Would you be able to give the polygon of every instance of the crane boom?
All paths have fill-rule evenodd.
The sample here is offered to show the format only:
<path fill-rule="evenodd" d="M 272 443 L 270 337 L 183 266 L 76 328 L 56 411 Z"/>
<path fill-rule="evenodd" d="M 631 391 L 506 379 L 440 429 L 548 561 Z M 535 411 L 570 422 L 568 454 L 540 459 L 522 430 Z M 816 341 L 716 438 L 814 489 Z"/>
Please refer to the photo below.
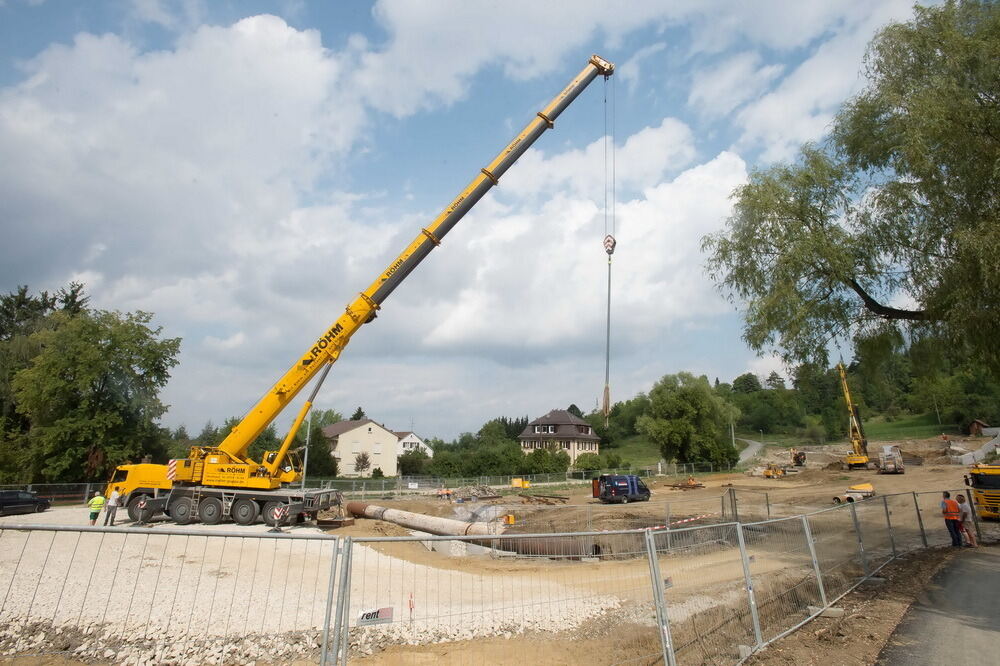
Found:
<path fill-rule="evenodd" d="M 458 222 L 498 181 L 509 168 L 554 122 L 567 106 L 599 75 L 611 76 L 615 65 L 594 54 L 582 71 L 541 111 L 527 125 L 462 191 L 396 258 L 346 309 L 344 313 L 318 338 L 302 356 L 257 403 L 219 445 L 219 449 L 233 456 L 245 459 L 249 446 L 303 388 L 324 366 L 335 362 L 352 337 L 363 324 L 372 320 L 383 302 Z"/>
<path fill-rule="evenodd" d="M 868 445 L 859 414 L 858 406 L 853 402 L 847 380 L 846 370 L 843 363 L 838 363 L 838 369 L 843 393 L 849 415 L 849 433 L 852 449 L 852 453 L 845 459 L 844 464 L 849 468 L 858 467 L 867 468 L 869 463 Z"/>

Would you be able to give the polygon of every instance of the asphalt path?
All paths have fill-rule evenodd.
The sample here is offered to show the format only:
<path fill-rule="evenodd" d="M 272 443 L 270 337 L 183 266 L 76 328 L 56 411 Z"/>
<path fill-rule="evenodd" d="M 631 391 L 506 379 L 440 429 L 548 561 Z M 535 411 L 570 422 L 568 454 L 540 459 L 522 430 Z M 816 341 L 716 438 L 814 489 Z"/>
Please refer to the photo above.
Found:
<path fill-rule="evenodd" d="M 926 666 L 1000 663 L 1000 606 L 996 603 L 1000 595 L 1000 546 L 964 550 L 937 573 L 903 618 L 878 658 L 877 666 Z"/>
<path fill-rule="evenodd" d="M 739 461 L 741 463 L 747 462 L 759 454 L 763 446 L 763 443 L 751 440 L 740 438 L 743 441 L 747 443 L 747 447 L 740 452 Z"/>

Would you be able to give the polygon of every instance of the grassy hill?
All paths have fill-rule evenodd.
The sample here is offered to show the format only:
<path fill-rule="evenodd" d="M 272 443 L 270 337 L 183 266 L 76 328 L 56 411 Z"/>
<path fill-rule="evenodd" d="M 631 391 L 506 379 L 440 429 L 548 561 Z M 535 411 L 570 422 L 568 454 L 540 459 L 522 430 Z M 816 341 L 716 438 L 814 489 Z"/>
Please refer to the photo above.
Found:
<path fill-rule="evenodd" d="M 887 441 L 897 441 L 909 439 L 925 439 L 939 436 L 943 433 L 950 435 L 962 434 L 957 424 L 938 425 L 935 414 L 923 414 L 921 415 L 907 415 L 890 420 L 882 416 L 874 417 L 863 422 L 866 435 L 870 442 Z M 765 445 L 790 447 L 811 444 L 801 437 L 793 434 L 773 433 L 765 433 L 763 437 Z M 759 441 L 762 437 L 758 431 L 737 431 L 737 436 Z M 848 443 L 846 429 L 842 437 L 825 443 L 841 445 Z"/>

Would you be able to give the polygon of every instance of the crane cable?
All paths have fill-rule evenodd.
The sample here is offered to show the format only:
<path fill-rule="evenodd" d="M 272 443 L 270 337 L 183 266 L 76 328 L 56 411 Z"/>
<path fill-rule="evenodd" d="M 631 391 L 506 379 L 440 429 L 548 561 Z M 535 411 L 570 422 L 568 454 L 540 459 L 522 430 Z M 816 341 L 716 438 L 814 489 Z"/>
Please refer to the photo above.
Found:
<path fill-rule="evenodd" d="M 616 170 L 614 137 L 615 125 L 615 84 L 612 80 L 612 103 L 610 108 L 611 122 L 611 130 L 609 134 L 608 76 L 605 76 L 604 86 L 604 234 L 603 245 L 607 255 L 607 291 L 605 363 L 605 383 L 603 391 L 603 400 L 602 411 L 606 428 L 609 424 L 610 404 L 610 362 L 612 257 L 617 243 L 614 235 L 616 231 L 615 205 L 616 201 Z M 609 139 L 610 137 L 610 160 L 611 166 L 610 189 L 608 179 Z M 609 188 L 611 193 L 611 204 L 609 209 L 608 200 Z"/>

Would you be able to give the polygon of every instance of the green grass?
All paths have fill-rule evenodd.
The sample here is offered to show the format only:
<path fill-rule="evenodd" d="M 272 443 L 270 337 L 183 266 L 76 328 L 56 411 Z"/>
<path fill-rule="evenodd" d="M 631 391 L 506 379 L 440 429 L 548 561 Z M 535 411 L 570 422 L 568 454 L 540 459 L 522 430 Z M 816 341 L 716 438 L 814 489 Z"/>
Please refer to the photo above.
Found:
<path fill-rule="evenodd" d="M 662 457 L 657 446 L 641 435 L 635 435 L 622 440 L 619 446 L 613 448 L 607 447 L 602 447 L 602 453 L 614 453 L 620 455 L 624 462 L 640 467 L 655 465 Z"/>
<path fill-rule="evenodd" d="M 960 434 L 959 426 L 952 424 L 938 425 L 935 414 L 926 414 L 922 415 L 908 415 L 888 422 L 882 417 L 874 417 L 863 424 L 869 440 L 875 441 L 884 440 L 923 439 L 937 437 L 944 433 L 950 435 Z"/>
<path fill-rule="evenodd" d="M 938 437 L 943 433 L 950 436 L 961 434 L 960 428 L 955 424 L 938 425 L 934 413 L 918 415 L 905 415 L 890 421 L 881 416 L 870 418 L 862 423 L 868 440 L 872 442 L 885 441 L 894 441 L 910 439 L 924 439 Z M 764 433 L 763 443 L 768 446 L 777 446 L 787 448 L 814 444 L 799 435 L 783 433 Z M 745 430 L 736 432 L 737 438 L 745 438 L 761 442 L 760 431 L 749 431 Z M 825 442 L 829 445 L 842 445 L 847 442 L 846 419 L 844 436 Z"/>

